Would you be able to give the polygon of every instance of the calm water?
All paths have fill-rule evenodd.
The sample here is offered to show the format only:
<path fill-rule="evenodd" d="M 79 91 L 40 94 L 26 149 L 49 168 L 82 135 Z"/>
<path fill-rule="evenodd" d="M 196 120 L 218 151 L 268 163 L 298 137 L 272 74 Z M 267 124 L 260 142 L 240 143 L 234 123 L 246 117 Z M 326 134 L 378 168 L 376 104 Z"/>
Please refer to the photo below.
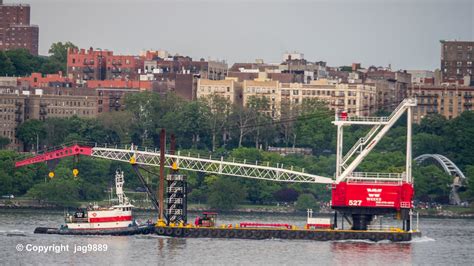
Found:
<path fill-rule="evenodd" d="M 231 264 L 250 265 L 273 265 L 277 264 L 294 265 L 461 265 L 474 265 L 474 219 L 422 219 L 420 225 L 424 236 L 409 243 L 373 243 L 368 241 L 322 242 L 299 240 L 267 240 L 183 239 L 163 238 L 152 235 L 146 236 L 123 236 L 119 237 L 39 235 L 32 234 L 36 226 L 44 226 L 55 227 L 63 222 L 63 213 L 56 211 L 0 210 L 0 265 L 48 264 L 89 265 L 118 264 L 184 265 L 197 264 L 227 265 Z M 269 221 L 288 222 L 302 225 L 306 217 L 254 215 L 221 215 L 220 222 L 235 223 L 239 221 Z M 54 245 L 69 246 L 69 251 L 41 253 L 30 251 L 17 251 L 16 247 L 20 244 L 25 248 L 29 244 L 30 249 L 34 247 Z M 107 251 L 74 252 L 75 248 L 90 245 L 107 247 Z M 7 236 L 8 233 L 19 233 L 27 236 Z M 139 213 L 139 218 L 146 219 L 147 213 Z M 191 214 L 192 219 L 196 216 Z"/>

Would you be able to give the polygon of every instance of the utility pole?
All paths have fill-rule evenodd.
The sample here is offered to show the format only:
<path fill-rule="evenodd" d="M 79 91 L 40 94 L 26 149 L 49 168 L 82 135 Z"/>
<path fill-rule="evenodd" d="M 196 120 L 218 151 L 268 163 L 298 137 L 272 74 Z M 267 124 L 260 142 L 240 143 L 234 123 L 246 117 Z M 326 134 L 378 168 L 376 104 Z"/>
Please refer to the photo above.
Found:
<path fill-rule="evenodd" d="M 164 129 L 162 129 L 160 133 L 160 164 L 159 173 L 160 173 L 158 190 L 159 212 L 159 220 L 163 221 L 164 215 L 164 180 L 165 180 L 164 176 L 164 172 L 166 141 L 166 133 Z"/>

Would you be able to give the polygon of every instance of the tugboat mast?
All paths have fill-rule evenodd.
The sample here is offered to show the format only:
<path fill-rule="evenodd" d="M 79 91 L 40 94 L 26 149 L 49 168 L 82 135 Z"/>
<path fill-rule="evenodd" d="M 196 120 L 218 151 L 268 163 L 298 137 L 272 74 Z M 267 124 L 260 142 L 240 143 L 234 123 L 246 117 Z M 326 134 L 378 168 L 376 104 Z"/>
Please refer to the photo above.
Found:
<path fill-rule="evenodd" d="M 122 170 L 118 169 L 117 168 L 115 177 L 116 189 L 116 193 L 118 200 L 118 204 L 121 205 L 127 205 L 129 204 L 129 200 L 126 196 L 123 190 L 124 180 L 124 173 Z"/>

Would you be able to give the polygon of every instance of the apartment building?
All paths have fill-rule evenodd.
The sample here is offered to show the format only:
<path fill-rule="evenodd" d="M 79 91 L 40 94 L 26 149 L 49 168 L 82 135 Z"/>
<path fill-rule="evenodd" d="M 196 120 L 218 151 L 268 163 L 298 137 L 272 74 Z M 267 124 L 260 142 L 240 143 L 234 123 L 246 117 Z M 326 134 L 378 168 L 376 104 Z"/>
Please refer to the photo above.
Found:
<path fill-rule="evenodd" d="M 27 49 L 32 55 L 38 55 L 39 31 L 39 26 L 30 24 L 30 12 L 31 10 L 29 5 L 21 4 L 4 4 L 2 0 L 0 0 L 0 50 Z"/>
<path fill-rule="evenodd" d="M 47 87 L 49 88 L 33 89 L 29 91 L 23 91 L 19 97 L 24 97 L 25 101 L 25 119 L 35 119 L 44 120 L 49 117 L 69 117 L 75 115 L 79 117 L 95 117 L 97 114 L 97 99 L 96 92 L 92 90 L 86 90 L 79 88 L 61 88 Z"/>
<path fill-rule="evenodd" d="M 281 84 L 281 106 L 296 106 L 303 103 L 306 100 L 311 99 L 326 102 L 328 107 L 336 112 L 346 111 L 351 116 L 367 116 L 373 114 L 377 109 L 377 103 L 376 99 L 377 95 L 375 86 L 370 84 L 333 83 L 326 80 L 318 80 L 320 81 L 315 81 L 310 84 L 292 83 L 285 83 Z"/>
<path fill-rule="evenodd" d="M 228 99 L 230 103 L 238 105 L 242 105 L 242 83 L 238 82 L 236 78 L 228 78 L 224 80 L 219 80 L 199 79 L 197 85 L 197 98 L 200 99 L 209 97 L 213 95 L 217 95 L 223 98 Z"/>
<path fill-rule="evenodd" d="M 267 107 L 260 111 L 275 119 L 280 118 L 281 102 L 280 82 L 266 79 L 262 77 L 258 79 L 252 80 L 244 80 L 243 83 L 242 105 L 246 107 L 253 103 L 253 98 L 265 98 L 267 103 Z"/>
<path fill-rule="evenodd" d="M 27 77 L 22 77 L 18 78 L 18 82 L 23 82 L 32 88 L 36 88 L 57 87 L 74 87 L 75 85 L 74 81 L 66 77 L 64 77 L 61 71 L 56 74 L 48 74 L 44 75 L 41 73 L 33 73 Z"/>
<path fill-rule="evenodd" d="M 441 68 L 442 82 L 447 83 L 455 83 L 461 85 L 469 86 L 474 84 L 465 84 L 465 78 L 466 76 L 468 81 L 466 83 L 470 83 L 474 81 L 472 78 L 474 71 L 474 41 L 455 41 L 441 40 Z"/>
<path fill-rule="evenodd" d="M 474 87 L 461 86 L 452 84 L 453 85 L 431 86 L 414 85 L 410 87 L 409 92 L 410 96 L 418 98 L 418 104 L 414 109 L 413 115 L 414 121 L 418 123 L 428 114 L 439 114 L 449 119 L 455 118 L 465 111 L 473 111 L 473 103 Z"/>
<path fill-rule="evenodd" d="M 21 146 L 15 136 L 17 127 L 24 121 L 24 106 L 25 102 L 22 97 L 18 97 L 16 87 L 6 86 L 0 86 L 0 136 L 2 137 L 9 138 L 11 142 L 9 146 L 14 149 L 16 149 Z"/>
<path fill-rule="evenodd" d="M 78 88 L 59 88 L 51 87 L 38 89 L 34 88 L 24 90 L 18 87 L 0 87 L 0 136 L 6 137 L 11 140 L 10 149 L 21 150 L 23 145 L 16 139 L 16 131 L 18 126 L 25 121 L 29 119 L 33 119 L 44 120 L 49 117 L 69 117 L 75 115 L 79 117 L 95 117 L 97 114 L 97 104 L 98 102 L 95 90 L 86 90 Z"/>
<path fill-rule="evenodd" d="M 434 71 L 424 70 L 407 70 L 407 71 L 411 76 L 411 82 L 412 84 L 421 85 L 435 85 L 435 73 Z"/>
<path fill-rule="evenodd" d="M 143 60 L 140 56 L 126 55 L 114 55 L 113 51 L 103 50 L 94 50 L 92 47 L 86 51 L 85 49 L 68 49 L 67 68 L 67 74 L 68 78 L 74 80 L 77 85 L 85 85 L 90 80 L 109 80 L 113 79 L 126 80 L 137 80 L 139 76 L 139 69 L 143 69 Z"/>

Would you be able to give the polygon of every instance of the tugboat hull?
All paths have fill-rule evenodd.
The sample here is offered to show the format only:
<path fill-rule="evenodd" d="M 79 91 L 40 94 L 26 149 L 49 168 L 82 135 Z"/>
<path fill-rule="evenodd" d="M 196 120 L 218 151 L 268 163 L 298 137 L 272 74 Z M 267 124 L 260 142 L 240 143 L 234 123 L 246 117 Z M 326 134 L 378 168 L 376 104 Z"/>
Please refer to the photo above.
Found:
<path fill-rule="evenodd" d="M 117 235 L 115 236 L 124 235 L 149 234 L 154 232 L 154 225 L 147 225 L 145 226 L 133 226 L 125 228 L 107 229 L 82 229 L 78 230 L 76 229 L 59 228 L 37 227 L 34 232 L 36 234 L 49 234 L 72 235 Z"/>

